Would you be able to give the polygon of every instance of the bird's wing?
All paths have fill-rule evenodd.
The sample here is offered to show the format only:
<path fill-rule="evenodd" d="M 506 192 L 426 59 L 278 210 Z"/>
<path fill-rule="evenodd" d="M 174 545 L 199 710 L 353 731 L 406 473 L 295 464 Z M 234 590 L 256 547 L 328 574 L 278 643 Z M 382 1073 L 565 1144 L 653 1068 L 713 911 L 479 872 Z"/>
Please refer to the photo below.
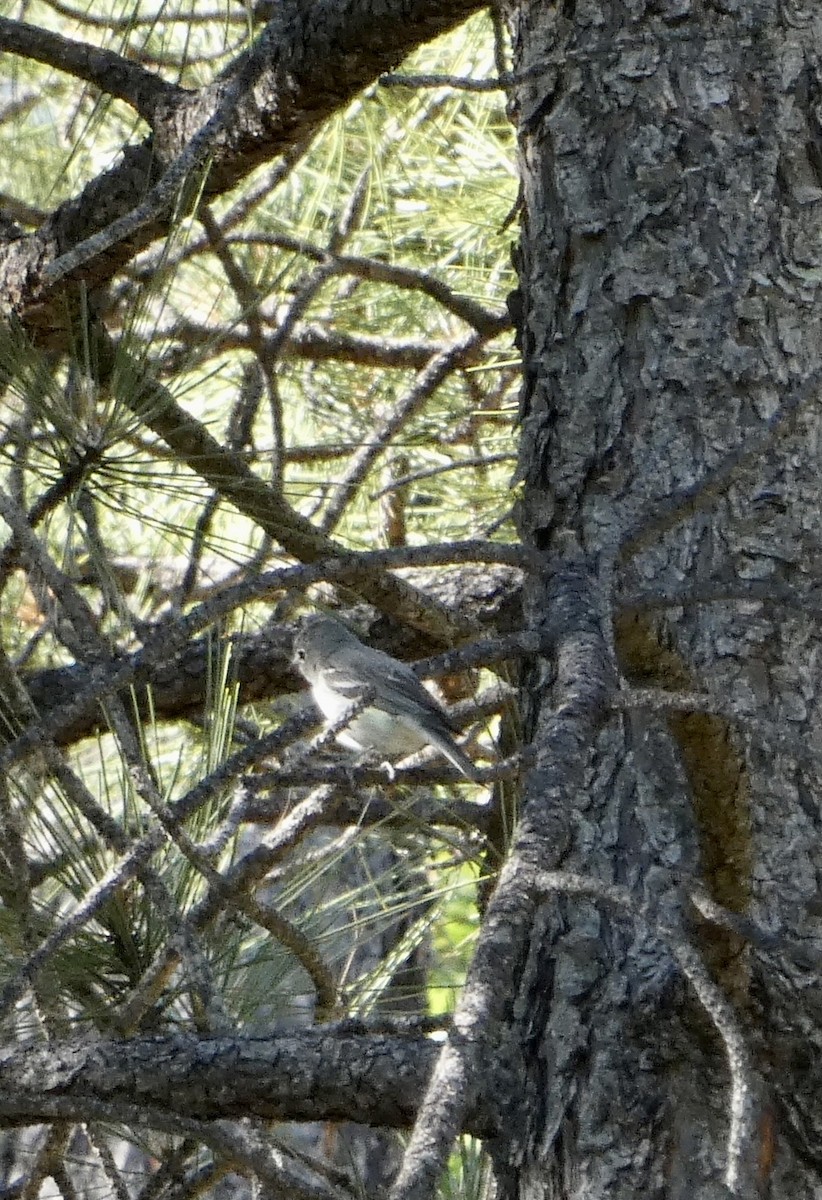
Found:
<path fill-rule="evenodd" d="M 410 667 L 387 655 L 382 659 L 380 672 L 374 683 L 374 699 L 370 702 L 372 706 L 397 716 L 409 718 L 419 724 L 443 731 L 457 732 L 457 728 L 442 707 L 425 687 Z M 365 693 L 366 687 L 361 679 L 353 676 L 345 667 L 325 666 L 320 674 L 325 685 L 349 701 L 354 702 Z"/>
<path fill-rule="evenodd" d="M 410 667 L 395 660 L 389 660 L 389 666 L 378 684 L 375 706 L 388 708 L 421 724 L 436 729 L 456 731 L 455 727 L 445 710 L 424 686 L 418 677 Z"/>
<path fill-rule="evenodd" d="M 324 666 L 319 673 L 322 681 L 327 687 L 349 701 L 353 702 L 360 698 L 366 690 L 366 686 L 361 679 L 353 677 L 350 673 L 343 669 L 332 666 Z"/>

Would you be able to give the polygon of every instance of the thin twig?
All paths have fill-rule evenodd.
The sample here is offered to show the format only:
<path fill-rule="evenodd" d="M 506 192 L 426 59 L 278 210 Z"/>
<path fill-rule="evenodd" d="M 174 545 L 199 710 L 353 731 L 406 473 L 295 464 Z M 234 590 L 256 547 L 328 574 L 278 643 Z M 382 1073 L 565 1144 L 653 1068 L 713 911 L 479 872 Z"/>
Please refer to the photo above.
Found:
<path fill-rule="evenodd" d="M 134 108 L 151 125 L 159 104 L 176 102 L 185 94 L 183 89 L 162 79 L 157 73 L 147 70 L 142 64 L 110 51 L 22 22 L 0 17 L 0 50 L 24 56 L 70 74 L 96 86 L 103 92 L 119 98 Z"/>
<path fill-rule="evenodd" d="M 258 883 L 285 854 L 322 821 L 333 801 L 335 789 L 327 786 L 320 788 L 297 804 L 259 844 L 226 872 L 219 889 L 210 889 L 206 896 L 191 910 L 190 919 L 195 929 L 204 930 L 222 913 L 225 891 L 236 895 Z M 173 946 L 166 946 L 133 989 L 129 997 L 115 1012 L 117 1023 L 126 1031 L 134 1029 L 147 1009 L 153 1004 L 179 960 Z"/>
<path fill-rule="evenodd" d="M 371 282 L 385 283 L 402 289 L 420 292 L 429 296 L 443 307 L 469 324 L 479 333 L 486 337 L 492 337 L 511 327 L 511 320 L 507 311 L 492 311 L 471 298 L 457 293 L 447 284 L 429 271 L 364 256 L 347 255 L 326 250 L 307 239 L 281 233 L 248 233 L 236 235 L 228 240 L 232 243 L 251 245 L 269 245 L 298 253 L 322 263 L 329 262 L 335 274 L 347 274 Z"/>
<path fill-rule="evenodd" d="M 422 405 L 459 365 L 463 358 L 481 344 L 482 338 L 473 330 L 469 335 L 457 341 L 447 350 L 432 357 L 413 385 L 388 416 L 372 432 L 369 439 L 354 455 L 349 466 L 338 482 L 336 491 L 323 516 L 321 527 L 327 533 L 334 530 L 374 462 L 385 450 L 398 431 L 417 413 Z"/>
<path fill-rule="evenodd" d="M 515 460 L 517 456 L 512 453 L 498 453 L 487 455 L 478 455 L 454 460 L 448 463 L 404 474 L 393 478 L 386 484 L 378 490 L 369 494 L 369 499 L 375 501 L 388 493 L 424 479 L 434 477 L 457 470 L 473 468 L 481 468 L 500 463 Z"/>

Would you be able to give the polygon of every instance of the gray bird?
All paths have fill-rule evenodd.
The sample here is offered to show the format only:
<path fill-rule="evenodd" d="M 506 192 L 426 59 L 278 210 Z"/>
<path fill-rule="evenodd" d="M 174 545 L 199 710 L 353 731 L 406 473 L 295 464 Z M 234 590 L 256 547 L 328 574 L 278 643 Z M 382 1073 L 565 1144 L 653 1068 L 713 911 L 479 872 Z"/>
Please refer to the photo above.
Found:
<path fill-rule="evenodd" d="M 373 689 L 373 700 L 336 737 L 341 744 L 360 751 L 373 751 L 386 758 L 410 755 L 428 744 L 434 747 L 466 777 L 476 779 L 478 770 L 452 737 L 456 729 L 448 715 L 427 690 L 409 666 L 379 650 L 364 644 L 349 630 L 333 618 L 318 615 L 306 618 L 295 636 L 293 663 L 310 684 L 315 703 L 329 722 L 333 722 L 368 689 Z"/>

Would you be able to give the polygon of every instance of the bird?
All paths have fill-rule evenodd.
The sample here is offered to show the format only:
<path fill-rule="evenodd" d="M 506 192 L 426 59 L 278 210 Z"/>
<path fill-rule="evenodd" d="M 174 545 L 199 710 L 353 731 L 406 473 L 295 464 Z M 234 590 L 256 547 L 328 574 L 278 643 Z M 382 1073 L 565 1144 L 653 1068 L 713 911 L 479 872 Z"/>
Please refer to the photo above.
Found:
<path fill-rule="evenodd" d="M 408 665 L 373 647 L 366 645 L 342 623 L 327 615 L 312 615 L 303 620 L 295 636 L 293 664 L 310 685 L 314 701 L 329 723 L 337 721 L 346 709 L 368 692 L 373 695 L 366 705 L 336 736 L 341 745 L 363 752 L 375 752 L 387 759 L 411 754 L 430 744 L 469 779 L 478 780 L 477 768 L 452 737 L 457 729 L 449 715 L 428 691 Z"/>

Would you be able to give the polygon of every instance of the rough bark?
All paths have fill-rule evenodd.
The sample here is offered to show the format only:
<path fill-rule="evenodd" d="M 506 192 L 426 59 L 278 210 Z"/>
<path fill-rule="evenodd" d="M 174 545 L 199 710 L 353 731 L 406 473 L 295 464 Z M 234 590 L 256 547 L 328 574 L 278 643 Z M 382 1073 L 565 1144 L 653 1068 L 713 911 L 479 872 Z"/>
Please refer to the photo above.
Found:
<path fill-rule="evenodd" d="M 174 1130 L 176 1116 L 205 1121 L 256 1116 L 271 1121 L 357 1121 L 369 1125 L 400 1129 L 410 1124 L 436 1050 L 436 1043 L 418 1034 L 374 1034 L 352 1021 L 349 1030 L 304 1031 L 281 1035 L 208 1037 L 184 1035 L 136 1038 L 127 1041 L 54 1043 L 6 1052 L 0 1065 L 0 1115 L 7 1124 L 33 1124 L 60 1116 L 84 1121 L 92 1110 L 111 1119 L 130 1119 L 141 1106 L 152 1110 L 155 1125 Z M 496 1117 L 491 1110 L 472 1110 L 467 1127 L 482 1137 L 495 1128 Z"/>
<path fill-rule="evenodd" d="M 524 192 L 519 301 L 525 372 L 521 411 L 522 535 L 527 544 L 556 559 L 569 529 L 593 558 L 617 563 L 617 587 L 692 592 L 754 579 L 801 590 L 818 552 L 813 514 L 819 502 L 818 416 L 810 404 L 776 432 L 778 407 L 817 392 L 812 373 L 819 346 L 820 215 L 819 14 L 775 5 L 578 5 L 561 11 L 530 0 L 509 7 L 521 84 L 514 90 Z M 697 689 L 735 698 L 752 721 L 736 726 L 699 712 L 669 720 L 646 715 L 611 721 L 598 739 L 583 786 L 565 794 L 567 843 L 556 848 L 566 869 L 623 886 L 685 930 L 730 999 L 772 1095 L 741 1164 L 743 1194 L 810 1196 L 819 1190 L 821 1104 L 808 1059 L 821 1035 L 808 972 L 684 919 L 680 880 L 701 877 L 720 903 L 819 950 L 814 916 L 820 864 L 813 747 L 801 764 L 768 753 L 768 729 L 789 721 L 807 734 L 816 723 L 818 633 L 811 619 L 731 600 L 691 605 L 664 623 L 638 613 L 615 626 L 620 665 L 630 679 L 670 690 Z M 598 903 L 566 897 L 543 906 L 517 972 L 507 1028 L 522 1053 L 521 1106 L 492 1146 L 502 1197 L 695 1197 L 715 1195 L 726 1163 L 729 1112 L 727 1063 L 715 1031 L 689 999 L 669 954 L 635 922 Z M 549 699 L 533 669 L 524 682 L 529 724 L 537 738 Z M 543 594 L 533 586 L 525 604 L 533 622 L 542 618 Z M 725 463 L 738 464 L 714 491 L 700 485 Z M 693 501 L 676 509 L 669 498 L 686 490 Z"/>
<path fill-rule="evenodd" d="M 206 199 L 226 192 L 259 165 L 293 149 L 316 131 L 320 124 L 414 47 L 459 23 L 480 6 L 476 0 L 432 4 L 431 0 L 399 0 L 395 3 L 327 0 L 306 6 L 294 0 L 281 6 L 251 51 L 240 58 L 223 78 L 196 92 L 157 87 L 149 101 L 138 102 L 153 130 L 142 144 L 125 147 L 121 161 L 113 169 L 90 181 L 81 194 L 57 208 L 33 235 L 8 237 L 0 247 L 0 311 L 17 318 L 40 339 L 63 346 L 68 332 L 60 296 L 79 282 L 90 292 L 103 286 L 142 249 L 168 232 L 181 187 L 202 172 L 206 154 L 210 161 L 201 196 Z M 120 94 L 123 72 L 104 60 L 98 67 L 96 82 Z M 181 165 L 184 169 L 162 200 L 150 190 L 171 181 L 170 171 Z M 0 25 L 0 47 L 20 48 L 11 38 L 14 22 Z M 205 133 L 201 155 L 190 155 L 193 139 Z M 71 264 L 64 257 L 83 243 L 87 247 Z M 129 222 L 142 207 L 145 219 L 118 227 L 115 222 Z M 72 70 L 73 54 L 63 55 L 62 67 Z M 134 104 L 142 94 L 142 81 L 134 84 Z M 104 231 L 111 235 L 102 241 L 89 242 Z"/>
<path fill-rule="evenodd" d="M 525 372 L 521 411 L 521 536 L 543 565 L 526 590 L 525 616 L 542 637 L 522 680 L 535 763 L 525 781 L 526 810 L 514 852 L 493 898 L 457 1022 L 426 1102 L 397 1194 L 429 1196 L 454 1134 L 469 1128 L 487 1135 L 501 1197 L 706 1197 L 720 1194 L 728 1160 L 729 1078 L 726 1044 L 686 987 L 670 945 L 653 933 L 660 921 L 687 936 L 733 1006 L 773 1100 L 760 1108 L 756 1142 L 740 1146 L 739 1191 L 791 1198 L 819 1193 L 822 1120 L 815 1063 L 822 1038 L 818 1001 L 818 806 L 815 801 L 818 636 L 808 595 L 818 554 L 819 430 L 815 411 L 801 407 L 819 345 L 820 216 L 820 16 L 775 5 L 582 3 L 559 11 L 538 0 L 509 5 L 517 75 L 512 94 L 524 182 L 518 311 Z M 258 162 L 289 149 L 408 47 L 476 6 L 319 4 L 282 6 L 257 58 L 236 67 L 257 72 L 229 132 L 216 120 L 206 196 L 228 189 Z M 168 225 L 164 206 L 69 269 L 60 256 L 130 212 L 219 112 L 229 86 L 223 81 L 195 97 L 166 93 L 153 114 L 154 136 L 27 238 L 9 234 L 0 265 L 2 303 L 40 337 L 61 342 L 65 329 L 57 292 L 79 272 L 95 288 Z M 683 715 L 608 714 L 611 617 L 619 594 L 633 597 L 634 610 L 613 625 L 620 668 L 632 683 L 734 697 L 751 720 L 735 724 L 699 709 Z M 119 1116 L 99 1098 L 123 1064 L 120 1048 L 76 1110 L 69 1087 L 46 1113 L 48 1083 L 32 1057 L 30 1094 L 5 1101 L 9 1120 L 57 1117 Z M 264 1116 L 337 1116 L 410 1121 L 415 1098 L 391 1101 L 395 1079 L 381 1075 L 377 1118 L 351 1107 L 355 1075 L 348 1061 L 332 1105 L 268 1103 Z M 714 899 L 776 935 L 768 954 L 697 922 L 683 901 L 682 881 L 703 880 Z M 551 866 L 628 891 L 636 911 L 568 892 L 547 900 L 539 874 Z M 800 597 L 793 611 L 732 599 L 752 580 Z M 634 598 L 645 588 L 683 599 L 682 611 L 652 620 Z M 203 1108 L 206 1092 L 190 1097 L 202 1119 L 245 1110 L 219 1077 L 217 1107 Z M 507 1114 L 499 1125 L 474 1118 L 492 1092 Z M 776 736 L 793 727 L 804 751 L 791 759 Z M 805 961 L 780 952 L 780 939 L 806 947 Z M 58 1092 L 65 1085 L 50 1045 Z"/>

